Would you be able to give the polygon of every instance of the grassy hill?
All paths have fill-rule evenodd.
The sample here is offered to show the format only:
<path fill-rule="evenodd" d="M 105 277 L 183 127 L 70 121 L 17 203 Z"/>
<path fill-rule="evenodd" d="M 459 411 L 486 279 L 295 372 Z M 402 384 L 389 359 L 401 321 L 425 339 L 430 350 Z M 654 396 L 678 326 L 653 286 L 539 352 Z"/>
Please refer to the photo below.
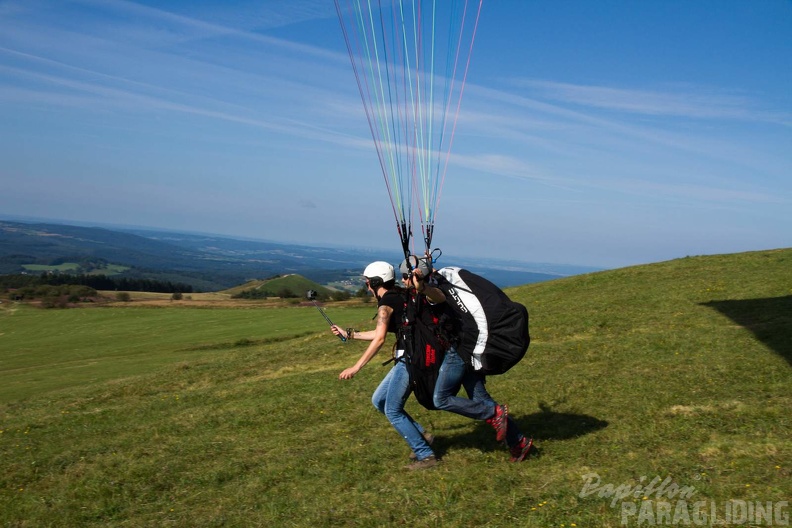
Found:
<path fill-rule="evenodd" d="M 638 525 L 630 509 L 657 513 L 670 503 L 669 525 L 683 489 L 692 516 L 693 501 L 705 503 L 706 526 L 741 507 L 788 501 L 792 461 L 792 375 L 792 249 L 689 258 L 574 277 L 510 289 L 510 295 L 530 308 L 532 341 L 527 357 L 506 375 L 489 378 L 488 388 L 496 399 L 508 403 L 515 420 L 538 442 L 541 457 L 513 465 L 487 425 L 446 413 L 425 411 L 410 400 L 407 410 L 438 436 L 434 446 L 445 462 L 433 470 L 414 473 L 403 470 L 409 450 L 371 403 L 370 394 L 386 371 L 375 358 L 355 379 L 341 383 L 336 375 L 359 357 L 365 347 L 331 338 L 319 314 L 311 308 L 251 309 L 122 308 L 46 311 L 0 306 L 0 383 L 39 383 L 39 392 L 8 396 L 0 408 L 0 523 L 7 526 L 482 526 L 577 527 Z M 328 311 L 338 324 L 369 328 L 374 307 L 354 303 Z M 660 492 L 645 489 L 656 478 L 667 483 Z"/>
<path fill-rule="evenodd" d="M 233 296 L 247 293 L 251 293 L 256 296 L 267 297 L 279 297 L 286 292 L 288 297 L 295 296 L 303 299 L 307 290 L 313 290 L 317 292 L 319 298 L 326 298 L 333 292 L 313 281 L 296 274 L 290 274 L 283 276 L 279 276 L 270 279 L 249 281 L 245 284 L 223 291 Z"/>

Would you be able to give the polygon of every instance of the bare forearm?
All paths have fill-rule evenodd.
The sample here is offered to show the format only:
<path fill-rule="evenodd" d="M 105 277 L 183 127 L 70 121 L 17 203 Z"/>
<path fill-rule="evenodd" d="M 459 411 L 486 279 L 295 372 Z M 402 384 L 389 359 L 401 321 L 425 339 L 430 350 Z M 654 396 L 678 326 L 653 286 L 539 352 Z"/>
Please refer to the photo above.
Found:
<path fill-rule="evenodd" d="M 375 339 L 376 334 L 375 330 L 363 331 L 354 330 L 349 337 L 350 339 L 359 340 L 371 341 Z"/>
<path fill-rule="evenodd" d="M 339 376 L 340 379 L 350 379 L 372 359 L 383 345 L 387 334 L 387 328 L 392 309 L 386 306 L 382 306 L 378 308 L 377 325 L 374 331 L 359 332 L 353 331 L 347 332 L 349 338 L 353 339 L 368 340 L 370 342 L 365 351 L 353 367 L 344 370 Z"/>
<path fill-rule="evenodd" d="M 384 339 L 379 339 L 373 338 L 371 341 L 363 355 L 359 359 L 355 366 L 359 370 L 363 368 L 378 352 L 384 343 Z"/>

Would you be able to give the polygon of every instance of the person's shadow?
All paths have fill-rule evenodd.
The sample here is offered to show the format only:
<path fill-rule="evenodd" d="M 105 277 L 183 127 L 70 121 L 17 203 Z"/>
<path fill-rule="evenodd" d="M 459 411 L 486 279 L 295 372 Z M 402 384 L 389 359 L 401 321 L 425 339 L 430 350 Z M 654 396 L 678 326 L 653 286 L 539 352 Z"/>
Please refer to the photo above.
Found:
<path fill-rule="evenodd" d="M 570 440 L 602 429 L 608 426 L 608 422 L 585 414 L 559 412 L 553 411 L 547 404 L 539 403 L 540 412 L 522 416 L 510 415 L 525 435 L 533 438 L 536 443 L 545 440 Z M 439 434 L 433 448 L 438 456 L 442 457 L 449 448 L 457 449 L 464 448 L 476 448 L 486 452 L 504 449 L 495 441 L 493 428 L 484 421 L 477 421 L 474 429 L 462 433 L 447 435 Z M 452 429 L 467 429 L 470 424 L 462 423 Z"/>
<path fill-rule="evenodd" d="M 751 331 L 758 340 L 777 353 L 792 366 L 792 295 L 781 297 L 753 299 L 712 301 L 701 304 L 719 311 L 736 323 Z"/>

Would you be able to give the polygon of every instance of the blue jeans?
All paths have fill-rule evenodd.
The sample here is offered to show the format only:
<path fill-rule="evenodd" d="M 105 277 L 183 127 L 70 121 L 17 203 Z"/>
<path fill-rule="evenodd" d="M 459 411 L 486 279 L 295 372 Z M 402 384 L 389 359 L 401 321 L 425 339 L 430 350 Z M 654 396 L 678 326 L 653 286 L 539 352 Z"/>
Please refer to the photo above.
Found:
<path fill-rule="evenodd" d="M 485 420 L 494 416 L 496 403 L 485 389 L 485 376 L 469 368 L 452 346 L 446 353 L 440 369 L 433 396 L 434 405 L 440 410 L 444 410 L 477 420 Z M 518 444 L 523 435 L 512 418 L 508 417 L 508 424 L 506 442 L 510 447 Z M 468 398 L 463 398 L 456 395 L 460 385 L 465 388 Z"/>
<path fill-rule="evenodd" d="M 415 454 L 418 460 L 422 460 L 434 454 L 423 436 L 424 428 L 419 424 L 405 411 L 404 406 L 410 394 L 410 377 L 405 362 L 397 361 L 372 395 L 372 403 L 378 411 L 384 414 L 395 429 L 407 442 L 409 446 Z"/>

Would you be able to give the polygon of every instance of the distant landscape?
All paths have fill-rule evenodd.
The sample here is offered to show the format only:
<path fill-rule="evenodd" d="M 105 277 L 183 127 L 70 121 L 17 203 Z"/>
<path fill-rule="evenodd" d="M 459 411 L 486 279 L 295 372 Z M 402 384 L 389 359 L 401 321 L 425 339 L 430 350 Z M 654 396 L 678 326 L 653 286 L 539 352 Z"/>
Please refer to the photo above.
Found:
<path fill-rule="evenodd" d="M 298 274 L 316 283 L 340 290 L 355 291 L 361 287 L 360 275 L 363 268 L 372 260 L 386 260 L 396 265 L 403 257 L 398 251 L 388 252 L 363 248 L 338 248 L 316 247 L 213 235 L 117 227 L 112 228 L 72 225 L 68 223 L 0 220 L 0 274 L 35 274 L 48 273 L 90 274 L 188 284 L 195 292 L 209 292 L 227 289 L 254 280 L 260 280 L 279 275 Z M 438 265 L 455 265 L 471 269 L 503 287 L 533 283 L 595 271 L 599 268 L 572 265 L 533 263 L 443 255 Z"/>

